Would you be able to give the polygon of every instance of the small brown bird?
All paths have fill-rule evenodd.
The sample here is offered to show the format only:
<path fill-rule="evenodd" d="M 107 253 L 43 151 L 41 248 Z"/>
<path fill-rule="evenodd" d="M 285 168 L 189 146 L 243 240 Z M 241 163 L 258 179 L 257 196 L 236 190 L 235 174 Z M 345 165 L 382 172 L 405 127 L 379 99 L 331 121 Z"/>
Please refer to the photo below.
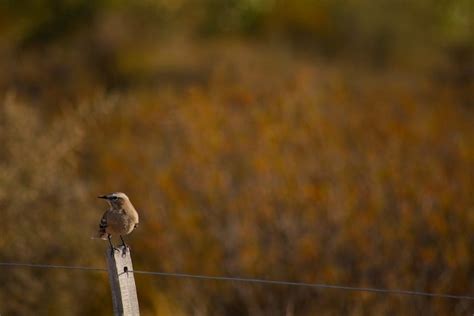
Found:
<path fill-rule="evenodd" d="M 119 235 L 125 252 L 128 247 L 123 239 L 122 235 L 130 234 L 138 225 L 139 221 L 139 217 L 137 212 L 127 196 L 127 195 L 121 192 L 116 192 L 105 195 L 98 196 L 98 198 L 106 199 L 109 203 L 110 207 L 103 215 L 99 225 L 99 229 L 97 237 L 104 240 L 108 240 L 112 251 L 116 250 L 111 241 L 111 235 Z"/>

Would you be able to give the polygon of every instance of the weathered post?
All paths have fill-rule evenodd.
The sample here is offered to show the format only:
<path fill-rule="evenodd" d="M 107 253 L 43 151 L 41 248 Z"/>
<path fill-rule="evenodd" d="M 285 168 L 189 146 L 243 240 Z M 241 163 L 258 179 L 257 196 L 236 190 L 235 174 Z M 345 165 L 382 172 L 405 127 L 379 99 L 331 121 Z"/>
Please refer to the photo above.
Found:
<path fill-rule="evenodd" d="M 124 245 L 117 248 L 119 249 L 112 252 L 109 247 L 106 252 L 107 260 L 107 265 L 112 294 L 114 316 L 134 316 L 139 315 L 139 308 L 132 263 L 130 249 L 124 250 Z"/>

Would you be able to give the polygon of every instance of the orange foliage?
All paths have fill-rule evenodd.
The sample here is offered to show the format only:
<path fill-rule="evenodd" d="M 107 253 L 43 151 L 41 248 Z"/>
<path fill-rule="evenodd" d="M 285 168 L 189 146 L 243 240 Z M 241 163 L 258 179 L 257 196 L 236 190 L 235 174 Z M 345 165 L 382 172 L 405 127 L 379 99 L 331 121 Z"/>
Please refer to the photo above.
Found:
<path fill-rule="evenodd" d="M 2 208 L 0 260 L 103 266 L 102 243 L 89 240 L 104 206 L 93 198 L 98 194 L 119 190 L 128 193 L 141 214 L 140 228 L 130 236 L 136 269 L 249 277 L 462 294 L 474 293 L 473 247 L 474 209 L 474 129 L 472 108 L 460 101 L 457 89 L 406 73 L 346 69 L 344 63 L 327 62 L 289 50 L 243 43 L 239 41 L 174 40 L 150 47 L 147 41 L 134 48 L 134 37 L 126 34 L 127 42 L 105 36 L 112 28 L 129 29 L 113 19 L 109 27 L 71 44 L 78 51 L 91 41 L 102 48 L 94 60 L 63 56 L 73 52 L 53 46 L 31 56 L 22 55 L 20 68 L 11 71 L 16 86 L 0 75 L 0 87 L 10 87 L 0 103 L 0 204 Z M 264 315 L 365 314 L 437 315 L 468 314 L 474 307 L 470 302 L 281 287 L 136 276 L 142 314 Z M 0 274 L 0 314 L 62 314 L 67 310 L 76 315 L 94 315 L 110 313 L 106 275 L 77 276 L 70 272 L 14 270 Z M 304 7 L 292 7 L 302 20 L 284 22 L 297 28 L 307 24 L 312 32 L 321 33 L 330 19 L 324 11 L 314 22 L 306 16 Z M 52 68 L 65 77 L 58 77 L 48 75 Z"/>

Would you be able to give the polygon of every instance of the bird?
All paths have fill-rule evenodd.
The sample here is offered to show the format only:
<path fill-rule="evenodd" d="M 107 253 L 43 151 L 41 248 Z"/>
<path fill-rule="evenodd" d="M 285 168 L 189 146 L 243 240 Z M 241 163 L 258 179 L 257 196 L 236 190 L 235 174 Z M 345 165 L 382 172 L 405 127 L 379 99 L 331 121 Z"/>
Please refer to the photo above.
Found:
<path fill-rule="evenodd" d="M 98 233 L 96 237 L 104 240 L 108 240 L 112 253 L 118 249 L 113 246 L 111 239 L 111 235 L 119 235 L 122 242 L 123 250 L 124 255 L 129 248 L 124 241 L 123 235 L 128 235 L 135 229 L 136 229 L 139 223 L 139 215 L 126 194 L 122 192 L 116 192 L 99 196 L 97 198 L 106 199 L 110 207 L 103 215 L 100 221 Z"/>

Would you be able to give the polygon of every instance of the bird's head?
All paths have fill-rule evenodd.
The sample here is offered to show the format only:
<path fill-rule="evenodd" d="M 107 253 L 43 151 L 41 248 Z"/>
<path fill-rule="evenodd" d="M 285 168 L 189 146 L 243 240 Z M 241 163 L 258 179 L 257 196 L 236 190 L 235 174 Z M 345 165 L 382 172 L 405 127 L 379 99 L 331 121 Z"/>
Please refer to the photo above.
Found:
<path fill-rule="evenodd" d="M 108 201 L 111 206 L 115 208 L 119 208 L 122 207 L 123 204 L 129 201 L 129 199 L 125 193 L 119 192 L 116 192 L 108 194 L 99 196 L 98 197 L 98 198 L 105 199 Z"/>

